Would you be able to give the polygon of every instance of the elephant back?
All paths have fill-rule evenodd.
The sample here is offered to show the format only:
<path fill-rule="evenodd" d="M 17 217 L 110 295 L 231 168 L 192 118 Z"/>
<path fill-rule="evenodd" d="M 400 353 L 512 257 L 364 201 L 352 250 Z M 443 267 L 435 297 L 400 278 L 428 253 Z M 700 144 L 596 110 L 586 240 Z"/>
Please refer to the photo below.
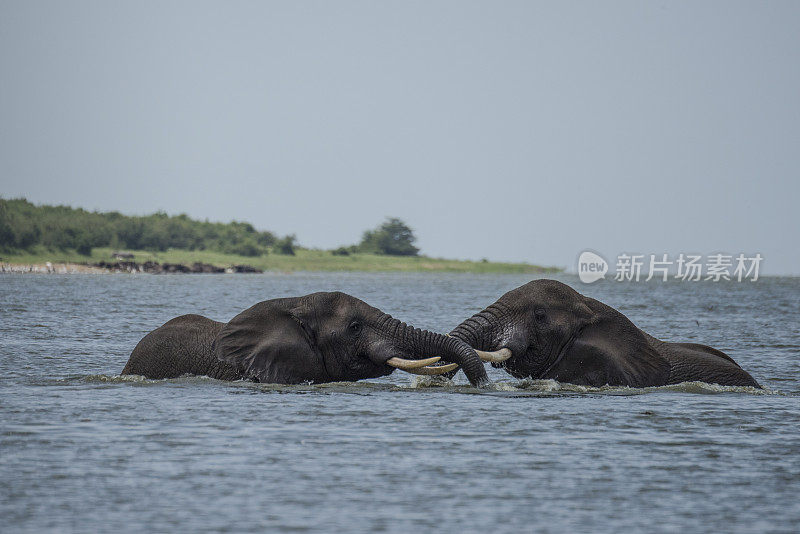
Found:
<path fill-rule="evenodd" d="M 205 376 L 225 380 L 234 380 L 242 377 L 231 364 L 216 359 L 212 349 L 213 343 L 223 326 L 221 323 L 196 314 L 190 314 L 174 318 L 145 336 L 134 349 L 122 373 L 140 375 L 155 379 L 174 378 L 187 374 Z"/>

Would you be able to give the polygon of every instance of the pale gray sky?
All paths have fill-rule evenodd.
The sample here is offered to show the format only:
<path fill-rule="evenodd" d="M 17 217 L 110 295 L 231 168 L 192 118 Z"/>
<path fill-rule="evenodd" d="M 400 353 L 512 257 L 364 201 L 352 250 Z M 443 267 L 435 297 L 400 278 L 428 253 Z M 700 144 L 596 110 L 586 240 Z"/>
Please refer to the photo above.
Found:
<path fill-rule="evenodd" d="M 580 251 L 589 247 L 612 259 L 621 251 L 648 253 L 762 253 L 762 272 L 800 274 L 797 205 L 800 191 L 800 2 L 465 2 L 164 2 L 0 2 L 0 195 L 133 214 L 162 210 L 215 220 L 244 220 L 281 234 L 296 233 L 302 245 L 326 248 L 356 242 L 363 231 L 390 216 L 402 217 L 416 230 L 423 253 L 435 256 L 525 261 L 572 267 Z"/>

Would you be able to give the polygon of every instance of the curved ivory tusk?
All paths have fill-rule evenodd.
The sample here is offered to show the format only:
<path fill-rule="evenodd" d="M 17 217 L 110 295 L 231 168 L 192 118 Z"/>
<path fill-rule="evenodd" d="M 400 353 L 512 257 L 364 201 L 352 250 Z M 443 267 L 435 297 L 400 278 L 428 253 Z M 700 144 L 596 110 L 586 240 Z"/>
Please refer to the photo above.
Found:
<path fill-rule="evenodd" d="M 392 357 L 384 363 L 402 370 L 418 369 L 437 362 L 442 358 L 438 357 L 416 360 L 410 360 L 396 357 Z"/>
<path fill-rule="evenodd" d="M 503 348 L 499 350 L 492 352 L 486 352 L 478 350 L 474 351 L 477 353 L 481 360 L 491 362 L 498 363 L 506 360 L 510 358 L 512 354 L 511 350 L 507 348 Z"/>
<path fill-rule="evenodd" d="M 458 368 L 457 364 L 452 363 L 444 365 L 436 366 L 427 366 L 419 368 L 413 369 L 408 369 L 403 371 L 413 374 L 422 375 L 439 375 L 454 370 Z"/>

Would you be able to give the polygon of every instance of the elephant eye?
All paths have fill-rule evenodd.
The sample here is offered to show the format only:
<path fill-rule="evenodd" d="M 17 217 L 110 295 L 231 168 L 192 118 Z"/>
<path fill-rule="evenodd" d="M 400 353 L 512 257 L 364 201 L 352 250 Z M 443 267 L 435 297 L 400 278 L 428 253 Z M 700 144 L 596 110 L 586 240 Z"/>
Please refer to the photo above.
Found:
<path fill-rule="evenodd" d="M 545 310 L 541 308 L 537 308 L 534 312 L 535 317 L 537 321 L 544 322 L 546 319 L 547 315 Z"/>
<path fill-rule="evenodd" d="M 355 334 L 359 333 L 362 329 L 362 325 L 361 323 L 357 321 L 352 321 L 354 322 L 351 322 L 348 328 L 349 332 Z"/>

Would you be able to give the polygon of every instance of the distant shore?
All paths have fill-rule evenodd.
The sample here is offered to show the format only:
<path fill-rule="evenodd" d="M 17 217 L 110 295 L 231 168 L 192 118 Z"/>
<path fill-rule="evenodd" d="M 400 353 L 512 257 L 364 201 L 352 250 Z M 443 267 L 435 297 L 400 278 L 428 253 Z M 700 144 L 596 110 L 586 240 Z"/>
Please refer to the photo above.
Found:
<path fill-rule="evenodd" d="M 102 262 L 98 264 L 64 263 L 54 263 L 50 262 L 30 264 L 10 263 L 0 262 L 0 273 L 25 274 L 110 274 L 114 273 L 143 274 L 212 274 L 263 273 L 263 270 L 257 269 L 247 265 L 236 265 L 226 268 L 213 266 L 208 264 L 196 263 L 190 265 L 148 262 L 141 264 L 133 262 Z"/>
<path fill-rule="evenodd" d="M 170 250 L 156 253 L 145 251 L 125 251 L 125 258 L 115 257 L 113 249 L 95 248 L 90 256 L 83 256 L 71 251 L 58 252 L 39 250 L 33 253 L 7 254 L 0 255 L 0 273 L 39 274 L 128 273 L 229 273 L 255 272 L 334 271 L 434 272 L 497 273 L 549 273 L 562 271 L 562 269 L 525 263 L 510 263 L 443 259 L 420 256 L 393 256 L 358 253 L 346 255 L 335 255 L 331 251 L 303 249 L 297 250 L 295 255 L 272 254 L 254 257 L 232 255 L 209 251 Z"/>
<path fill-rule="evenodd" d="M 97 274 L 109 272 L 107 269 L 84 264 L 66 263 L 56 263 L 48 262 L 41 264 L 37 263 L 33 264 L 25 264 L 0 262 L 0 273 L 27 274 Z"/>
<path fill-rule="evenodd" d="M 84 273 L 146 273 L 150 274 L 241 273 L 309 271 L 455 272 L 476 273 L 552 273 L 563 269 L 526 263 L 457 260 L 419 256 L 413 230 L 400 219 L 390 218 L 375 228 L 365 231 L 359 243 L 327 250 L 299 246 L 294 233 L 281 237 L 269 231 L 256 229 L 251 223 L 234 221 L 225 223 L 196 220 L 184 214 L 171 216 L 163 212 L 142 216 L 132 216 L 114 212 L 93 212 L 67 206 L 36 205 L 24 199 L 0 199 L 0 272 L 55 274 Z"/>

